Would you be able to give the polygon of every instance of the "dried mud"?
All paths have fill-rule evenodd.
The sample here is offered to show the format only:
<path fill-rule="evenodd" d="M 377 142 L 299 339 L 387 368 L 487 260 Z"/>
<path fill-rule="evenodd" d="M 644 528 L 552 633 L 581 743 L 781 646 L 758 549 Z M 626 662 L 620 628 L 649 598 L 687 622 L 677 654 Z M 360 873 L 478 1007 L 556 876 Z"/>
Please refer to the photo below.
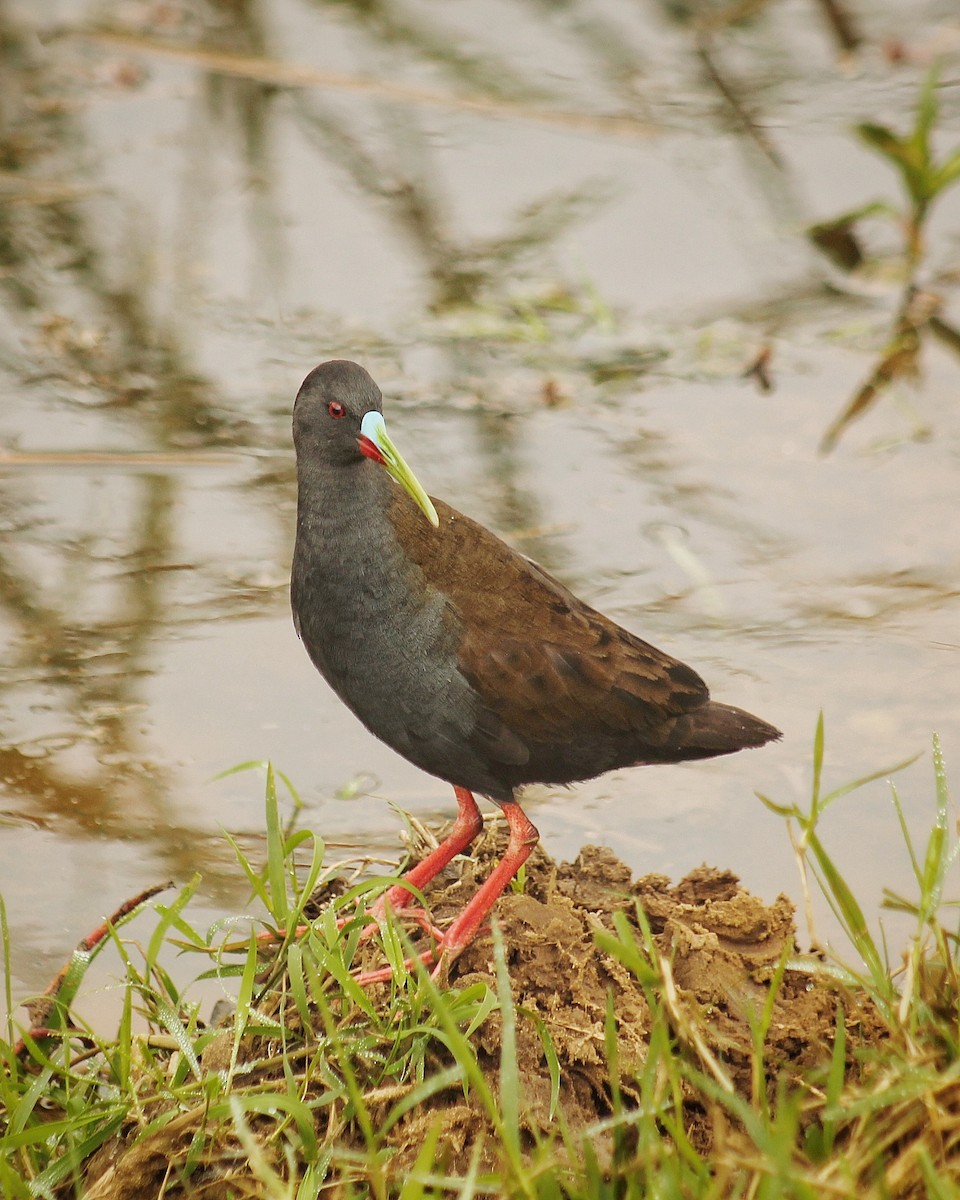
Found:
<path fill-rule="evenodd" d="M 497 906 L 517 1018 L 517 1059 L 522 1088 L 522 1126 L 529 1143 L 562 1120 L 573 1135 L 610 1115 L 612 1108 L 604 1029 L 609 1002 L 617 1022 L 617 1049 L 623 1093 L 629 1099 L 639 1094 L 636 1079 L 646 1059 L 651 1033 L 651 1006 L 637 976 L 596 944 L 597 930 L 613 930 L 614 913 L 623 913 L 635 929 L 638 900 L 658 949 L 671 965 L 673 988 L 661 988 L 660 1021 L 666 1020 L 675 1041 L 692 1040 L 700 1064 L 713 1065 L 744 1098 L 754 1099 L 753 1030 L 769 994 L 771 981 L 796 937 L 793 904 L 782 895 L 769 907 L 743 889 L 732 873 L 702 866 L 676 884 L 657 874 L 633 880 L 628 869 L 609 850 L 587 846 L 573 863 L 556 864 L 539 848 L 529 860 L 524 892 L 505 895 Z M 146 1195 L 222 1197 L 260 1194 L 258 1182 L 238 1165 L 242 1154 L 231 1130 L 206 1131 L 232 1161 L 232 1170 L 207 1170 L 200 1164 L 188 1183 L 176 1178 L 203 1114 L 185 1114 L 129 1146 L 121 1135 L 88 1166 L 89 1196 L 99 1200 L 137 1200 Z M 837 1022 L 838 994 L 828 981 L 801 971 L 786 970 L 778 987 L 763 1051 L 769 1100 L 774 1103 L 778 1076 L 795 1078 L 830 1058 Z M 467 1170 L 475 1145 L 494 1147 L 495 1138 L 479 1100 L 454 1085 L 410 1110 L 388 1135 L 393 1154 L 388 1173 L 399 1177 L 411 1166 L 430 1129 L 440 1120 L 445 1168 L 452 1173 Z M 504 848 L 500 831 L 487 828 L 471 858 L 463 861 L 459 879 L 430 887 L 432 913 L 441 923 L 467 900 Z M 709 1155 L 727 1120 L 692 1091 L 682 1117 L 690 1140 L 700 1152 Z M 461 987 L 481 980 L 496 988 L 491 938 L 484 934 L 449 968 L 449 985 Z M 848 1064 L 863 1046 L 883 1037 L 880 1021 L 844 994 Z M 501 1074 L 501 1017 L 495 1011 L 474 1034 L 479 1060 L 495 1093 Z M 551 1117 L 551 1082 L 537 1017 L 550 1036 L 560 1067 L 559 1113 Z M 371 1106 L 373 1121 L 387 1114 L 396 1097 Z M 592 1141 L 602 1163 L 606 1148 L 602 1137 Z M 370 945 L 368 965 L 376 963 L 377 946 Z M 481 1165 L 492 1165 L 493 1155 L 483 1152 Z M 250 1060 L 264 1051 L 250 1046 Z"/>

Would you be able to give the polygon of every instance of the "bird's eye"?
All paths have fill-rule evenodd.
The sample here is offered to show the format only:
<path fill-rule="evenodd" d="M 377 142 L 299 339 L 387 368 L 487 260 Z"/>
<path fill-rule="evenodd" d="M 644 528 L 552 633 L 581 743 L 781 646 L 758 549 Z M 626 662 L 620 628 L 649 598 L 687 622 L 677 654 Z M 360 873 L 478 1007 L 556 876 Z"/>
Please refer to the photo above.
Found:
<path fill-rule="evenodd" d="M 335 400 L 328 403 L 328 412 L 331 417 L 335 419 L 343 418 L 345 411 L 343 404 Z"/>

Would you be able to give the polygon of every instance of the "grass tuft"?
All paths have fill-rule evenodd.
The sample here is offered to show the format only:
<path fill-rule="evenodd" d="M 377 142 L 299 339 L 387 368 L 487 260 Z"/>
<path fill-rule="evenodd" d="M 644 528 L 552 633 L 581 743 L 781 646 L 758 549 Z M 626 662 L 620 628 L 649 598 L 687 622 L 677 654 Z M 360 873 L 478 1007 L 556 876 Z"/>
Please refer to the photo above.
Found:
<path fill-rule="evenodd" d="M 762 800 L 786 821 L 809 911 L 812 885 L 822 890 L 851 941 L 855 963 L 799 953 L 787 901 L 765 908 L 724 872 L 700 870 L 674 886 L 656 876 L 632 882 L 608 852 L 585 850 L 575 864 L 557 866 L 539 852 L 529 860 L 524 887 L 501 900 L 494 928 L 436 979 L 425 968 L 401 969 L 412 948 L 405 927 L 387 920 L 381 938 L 361 939 L 369 903 L 389 880 L 364 881 L 317 906 L 317 889 L 329 883 L 322 841 L 282 819 L 275 772 L 266 767 L 266 854 L 259 866 L 233 846 L 257 907 L 256 917 L 194 929 L 188 914 L 196 879 L 166 903 L 136 899 L 81 945 L 46 996 L 31 1004 L 26 1028 L 9 1021 L 0 1048 L 0 1194 L 11 1200 L 139 1197 L 420 1198 L 497 1196 L 541 1200 L 827 1196 L 960 1198 L 960 1018 L 955 911 L 946 900 L 958 850 L 941 747 L 933 740 L 934 803 L 926 846 L 912 844 L 899 791 L 891 785 L 895 823 L 913 871 L 915 896 L 885 895 L 886 906 L 913 917 L 914 934 L 893 967 L 823 837 L 819 821 L 826 808 L 888 770 L 826 792 L 822 719 L 814 740 L 810 803 L 804 807 Z M 80 1022 L 72 1006 L 91 960 L 109 946 L 124 977 L 124 1005 L 117 1030 L 109 1037 Z M 230 1002 L 230 1015 L 210 1024 L 164 964 L 175 950 L 198 959 L 197 982 L 217 978 Z M 464 867 L 464 879 L 433 896 L 434 918 L 442 921 L 499 847 L 491 833 Z M 354 974 L 385 957 L 395 969 L 393 982 L 361 989 Z M 119 934 L 136 915 L 153 926 L 142 948 Z M 10 962 L 10 935 L 0 906 L 4 961 Z"/>

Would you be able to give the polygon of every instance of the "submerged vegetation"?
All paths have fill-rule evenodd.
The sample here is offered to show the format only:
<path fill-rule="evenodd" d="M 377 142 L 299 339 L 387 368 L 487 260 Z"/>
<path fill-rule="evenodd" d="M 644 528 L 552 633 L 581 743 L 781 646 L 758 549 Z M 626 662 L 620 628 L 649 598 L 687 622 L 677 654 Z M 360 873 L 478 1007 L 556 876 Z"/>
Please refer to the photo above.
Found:
<path fill-rule="evenodd" d="M 267 855 L 261 871 L 237 850 L 262 915 L 198 931 L 187 918 L 192 884 L 168 904 L 153 902 L 154 926 L 145 945 L 129 941 L 125 925 L 145 901 L 106 925 L 101 938 L 87 939 L 20 1037 L 8 1026 L 0 1098 L 0 1191 L 11 1200 L 32 1197 L 467 1197 L 960 1196 L 960 997 L 956 931 L 943 921 L 946 877 L 958 854 L 942 756 L 934 740 L 935 812 L 926 847 L 911 844 L 896 788 L 892 793 L 918 888 L 914 899 L 888 895 L 885 904 L 914 916 L 915 930 L 901 962 L 890 962 L 817 830 L 824 809 L 865 781 L 824 792 L 822 723 L 817 732 L 809 809 L 764 802 L 788 820 L 804 884 L 815 878 L 853 945 L 855 965 L 797 951 L 789 902 L 763 906 L 726 874 L 702 868 L 674 887 L 656 875 L 634 882 L 608 851 L 585 851 L 575 863 L 557 866 L 538 851 L 523 881 L 501 904 L 492 940 L 480 939 L 440 978 L 401 970 L 407 935 L 385 922 L 379 944 L 361 942 L 366 902 L 386 881 L 366 881 L 338 895 L 324 871 L 324 845 L 311 833 L 282 828 L 274 771 L 267 769 Z M 110 946 L 124 972 L 122 1018 L 110 1037 L 82 1023 L 71 1006 L 90 958 Z M 197 981 L 219 979 L 229 1011 L 204 1021 L 198 1001 L 173 981 L 167 960 L 174 951 L 203 956 Z M 358 962 L 383 953 L 395 968 L 394 983 L 363 990 L 351 975 Z M 485 864 L 465 859 L 464 877 L 430 900 L 440 921 Z M 477 858 L 497 853 L 489 830 Z"/>

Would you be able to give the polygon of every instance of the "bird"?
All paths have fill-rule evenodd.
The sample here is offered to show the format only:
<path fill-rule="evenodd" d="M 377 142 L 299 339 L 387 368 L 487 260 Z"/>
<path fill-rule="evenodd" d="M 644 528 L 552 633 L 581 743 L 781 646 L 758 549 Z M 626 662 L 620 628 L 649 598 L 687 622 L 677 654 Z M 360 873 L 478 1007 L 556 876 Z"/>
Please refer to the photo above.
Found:
<path fill-rule="evenodd" d="M 436 968 L 456 958 L 481 929 L 491 910 L 539 840 L 539 832 L 519 804 L 518 791 L 528 784 L 569 785 L 618 768 L 707 758 L 763 745 L 782 736 L 771 723 L 714 699 L 696 670 L 651 645 L 579 599 L 541 566 L 444 501 L 429 497 L 386 432 L 381 391 L 365 368 L 348 360 L 331 360 L 314 367 L 302 382 L 292 411 L 298 499 L 290 594 L 295 629 L 316 669 L 370 732 L 416 766 L 454 786 L 458 816 L 444 840 L 378 899 L 374 915 L 407 907 L 415 895 L 474 841 L 483 826 L 476 793 L 496 803 L 506 818 L 509 839 L 501 860 L 452 922 L 418 958 Z M 385 971 L 369 973 L 364 982 L 390 976 Z"/>

